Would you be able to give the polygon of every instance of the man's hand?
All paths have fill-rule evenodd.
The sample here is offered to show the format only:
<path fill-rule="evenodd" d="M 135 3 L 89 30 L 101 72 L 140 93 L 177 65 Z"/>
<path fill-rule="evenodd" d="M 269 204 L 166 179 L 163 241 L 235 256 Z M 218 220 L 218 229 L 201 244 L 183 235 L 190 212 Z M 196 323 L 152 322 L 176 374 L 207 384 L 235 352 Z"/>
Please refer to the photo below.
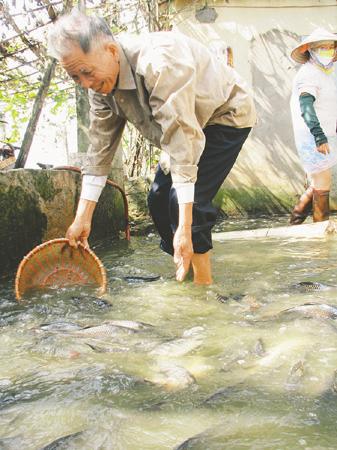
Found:
<path fill-rule="evenodd" d="M 193 250 L 191 234 L 191 226 L 187 227 L 178 227 L 175 233 L 173 242 L 174 250 L 174 262 L 176 265 L 176 281 L 183 281 L 185 278 L 189 270 L 193 254 Z"/>
<path fill-rule="evenodd" d="M 90 236 L 92 218 L 94 210 L 96 206 L 96 202 L 84 199 L 80 199 L 77 210 L 75 219 L 68 229 L 66 233 L 66 238 L 69 239 L 69 245 L 73 247 L 77 247 L 78 240 L 87 248 L 89 247 L 88 240 L 89 234 Z"/>
<path fill-rule="evenodd" d="M 89 248 L 88 239 L 91 229 L 91 223 L 85 222 L 81 219 L 75 219 L 68 229 L 65 236 L 69 241 L 69 245 L 73 247 L 77 247 L 78 240 L 83 244 L 85 248 Z"/>
<path fill-rule="evenodd" d="M 179 223 L 173 239 L 174 255 L 174 262 L 176 265 L 176 281 L 183 281 L 185 278 L 189 270 L 193 254 L 192 235 L 192 213 L 193 203 L 184 203 L 179 205 Z"/>
<path fill-rule="evenodd" d="M 317 147 L 317 151 L 323 154 L 328 154 L 330 153 L 330 149 L 328 143 L 324 143 L 322 144 Z"/>

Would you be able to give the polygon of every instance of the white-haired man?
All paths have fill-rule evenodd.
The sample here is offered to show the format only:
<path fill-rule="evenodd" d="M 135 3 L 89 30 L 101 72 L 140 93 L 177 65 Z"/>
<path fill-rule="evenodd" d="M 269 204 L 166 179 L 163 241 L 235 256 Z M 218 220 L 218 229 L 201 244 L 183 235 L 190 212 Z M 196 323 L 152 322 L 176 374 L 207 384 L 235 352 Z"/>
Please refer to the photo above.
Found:
<path fill-rule="evenodd" d="M 91 108 L 90 147 L 86 164 L 83 170 L 82 192 L 75 219 L 66 234 L 72 246 L 80 239 L 86 246 L 90 230 L 93 211 L 109 172 L 112 159 L 120 141 L 126 121 L 133 123 L 142 134 L 162 150 L 166 157 L 161 159 L 148 199 L 150 213 L 161 237 L 161 249 L 174 256 L 176 267 L 176 279 L 182 282 L 192 265 L 195 284 L 208 284 L 212 282 L 210 251 L 212 247 L 211 230 L 216 218 L 216 211 L 211 202 L 233 165 L 256 119 L 254 104 L 245 84 L 235 71 L 220 61 L 203 45 L 179 33 L 171 32 L 161 32 L 132 37 L 114 38 L 104 20 L 95 16 L 87 16 L 75 10 L 71 14 L 61 17 L 51 28 L 49 36 L 49 53 L 58 59 L 71 77 L 84 88 L 88 88 Z"/>

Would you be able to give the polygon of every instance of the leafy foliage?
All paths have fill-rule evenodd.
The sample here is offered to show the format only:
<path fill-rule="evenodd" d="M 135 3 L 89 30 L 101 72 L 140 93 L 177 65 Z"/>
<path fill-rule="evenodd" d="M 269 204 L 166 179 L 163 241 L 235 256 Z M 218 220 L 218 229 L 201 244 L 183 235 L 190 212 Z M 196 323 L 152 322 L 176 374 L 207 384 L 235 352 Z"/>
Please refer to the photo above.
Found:
<path fill-rule="evenodd" d="M 45 45 L 48 25 L 54 18 L 65 10 L 69 10 L 73 4 L 73 0 L 55 0 L 51 3 L 47 0 L 26 0 L 18 6 L 10 0 L 0 0 L 0 10 L 4 12 L 0 16 L 1 39 L 0 44 L 0 62 L 2 69 L 0 73 L 0 120 L 4 136 L 0 138 L 11 143 L 20 143 L 32 111 L 33 104 L 42 81 L 44 70 L 48 65 L 49 59 Z M 139 33 L 145 30 L 154 31 L 169 29 L 173 12 L 170 1 L 155 0 L 86 0 L 86 8 L 88 13 L 94 13 L 104 17 L 115 34 L 125 31 L 133 33 Z M 148 171 L 158 159 L 158 151 L 145 142 L 134 127 L 129 127 L 127 135 L 124 140 L 125 158 L 130 176 L 134 176 Z M 62 69 L 58 67 L 50 85 L 46 102 L 51 106 L 47 109 L 57 116 L 60 111 L 66 110 L 68 119 L 76 116 L 75 103 L 75 88 Z"/>

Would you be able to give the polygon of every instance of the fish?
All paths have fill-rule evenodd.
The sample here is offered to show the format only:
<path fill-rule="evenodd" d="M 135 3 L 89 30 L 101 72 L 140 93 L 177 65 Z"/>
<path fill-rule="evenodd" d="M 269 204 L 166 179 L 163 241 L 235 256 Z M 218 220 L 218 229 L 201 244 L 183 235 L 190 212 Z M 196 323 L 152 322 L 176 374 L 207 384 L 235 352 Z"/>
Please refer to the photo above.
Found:
<path fill-rule="evenodd" d="M 67 333 L 74 331 L 80 330 L 83 328 L 81 325 L 71 322 L 59 321 L 55 321 L 57 322 L 47 323 L 43 323 L 38 326 L 39 327 L 34 327 L 33 330 L 37 332 L 42 331 L 50 332 Z"/>
<path fill-rule="evenodd" d="M 131 275 L 129 276 L 124 276 L 123 279 L 128 282 L 130 283 L 143 282 L 151 282 L 156 281 L 160 279 L 160 276 L 135 276 Z"/>
<path fill-rule="evenodd" d="M 225 303 L 225 304 L 231 301 L 234 301 L 248 304 L 249 310 L 253 311 L 261 307 L 261 304 L 257 301 L 256 297 L 248 294 L 233 294 L 235 295 L 229 294 L 228 296 L 217 293 L 216 295 L 216 299 L 221 303 Z"/>
<path fill-rule="evenodd" d="M 154 370 L 154 374 L 150 377 L 145 380 L 157 385 L 163 386 L 167 391 L 171 391 L 184 389 L 190 385 L 196 382 L 195 378 L 188 370 L 183 367 L 166 363 L 167 364 L 161 364 L 156 368 Z"/>
<path fill-rule="evenodd" d="M 294 284 L 292 287 L 299 290 L 303 292 L 308 292 L 327 291 L 332 289 L 337 286 L 327 285 L 323 284 L 319 282 L 305 281 Z"/>
<path fill-rule="evenodd" d="M 337 370 L 335 370 L 333 376 L 332 384 L 331 388 L 333 392 L 337 393 Z"/>
<path fill-rule="evenodd" d="M 9 450 L 25 448 L 23 436 L 16 436 L 12 437 L 6 437 L 0 438 L 0 449 L 3 450 Z"/>
<path fill-rule="evenodd" d="M 191 450 L 194 448 L 198 448 L 194 446 L 196 445 L 198 446 L 202 443 L 202 438 L 204 434 L 205 433 L 201 433 L 197 435 L 190 438 L 189 438 L 179 445 L 174 448 L 173 450 Z"/>
<path fill-rule="evenodd" d="M 242 403 L 243 406 L 249 398 L 253 396 L 253 393 L 246 389 L 242 383 L 238 383 L 237 385 L 230 385 L 224 388 L 220 388 L 213 393 L 205 399 L 202 403 L 203 405 L 212 407 L 224 404 L 229 401 L 233 401 L 233 398 L 238 403 Z"/>
<path fill-rule="evenodd" d="M 181 338 L 175 339 L 171 339 L 156 346 L 148 353 L 151 355 L 162 356 L 166 356 L 177 357 L 182 356 L 201 346 L 203 339 L 203 335 L 204 327 L 196 326 L 184 332 Z"/>
<path fill-rule="evenodd" d="M 152 329 L 153 325 L 142 322 L 123 320 L 112 320 L 110 321 L 106 321 L 99 325 L 93 326 L 82 326 L 76 323 L 60 321 L 58 322 L 42 324 L 38 327 L 33 328 L 34 331 L 44 331 L 54 333 L 62 333 L 70 335 L 82 337 L 107 338 L 114 336 L 122 331 L 130 333 L 134 333 L 138 331 Z"/>
<path fill-rule="evenodd" d="M 293 388 L 300 382 L 304 375 L 304 364 L 302 360 L 300 360 L 292 366 L 289 372 L 289 373 L 286 384 L 289 389 Z"/>
<path fill-rule="evenodd" d="M 232 294 L 227 295 L 223 295 L 218 293 L 216 295 L 216 299 L 221 303 L 227 303 L 232 300 L 237 301 L 241 301 L 245 296 L 245 294 L 236 294 L 232 295 Z"/>
<path fill-rule="evenodd" d="M 101 346 L 93 345 L 90 343 L 85 343 L 88 347 L 96 353 L 120 353 L 127 352 L 128 350 L 128 348 L 105 348 Z"/>
<path fill-rule="evenodd" d="M 264 356 L 266 353 L 265 346 L 263 340 L 260 338 L 259 338 L 256 343 L 252 351 L 252 353 L 258 356 Z"/>
<path fill-rule="evenodd" d="M 251 349 L 247 349 L 242 352 L 237 356 L 230 360 L 224 363 L 223 367 L 219 370 L 222 372 L 230 372 L 234 367 L 238 365 L 243 366 L 247 366 L 247 361 L 249 365 L 253 357 L 254 361 L 256 357 L 262 357 L 266 356 L 265 344 L 261 338 L 259 338 Z"/>
<path fill-rule="evenodd" d="M 88 295 L 81 295 L 77 296 L 71 296 L 71 300 L 75 303 L 87 302 L 91 302 L 92 303 L 100 308 L 111 308 L 112 304 L 108 301 L 102 298 L 97 297 Z"/>
<path fill-rule="evenodd" d="M 337 307 L 333 305 L 326 304 L 320 303 L 306 303 L 301 305 L 289 308 L 278 313 L 275 317 L 284 318 L 289 318 L 301 316 L 305 318 L 330 319 L 334 319 L 333 320 L 337 319 Z"/>
<path fill-rule="evenodd" d="M 71 332 L 72 336 L 99 338 L 107 338 L 114 337 L 121 332 L 131 333 L 135 333 L 138 331 L 148 329 L 153 327 L 152 325 L 139 322 L 117 320 L 103 322 L 101 325 L 93 326 L 88 326 L 81 329 Z"/>
<path fill-rule="evenodd" d="M 68 444 L 70 444 L 70 441 L 83 434 L 83 431 L 78 432 L 63 436 L 53 441 L 40 449 L 41 450 L 55 450 L 63 448 L 68 448 Z"/>

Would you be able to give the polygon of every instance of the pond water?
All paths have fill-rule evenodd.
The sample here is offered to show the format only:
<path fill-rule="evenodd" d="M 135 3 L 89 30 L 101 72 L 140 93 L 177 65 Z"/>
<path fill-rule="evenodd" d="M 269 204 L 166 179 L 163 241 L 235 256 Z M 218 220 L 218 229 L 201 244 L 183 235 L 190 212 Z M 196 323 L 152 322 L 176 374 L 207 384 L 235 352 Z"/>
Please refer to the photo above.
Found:
<path fill-rule="evenodd" d="M 101 242 L 93 248 L 106 267 L 109 281 L 109 291 L 101 302 L 83 291 L 72 289 L 36 293 L 28 300 L 19 304 L 14 299 L 12 277 L 0 280 L 0 449 L 79 449 L 134 450 L 189 449 L 206 450 L 229 449 L 335 449 L 337 440 L 337 324 L 332 307 L 326 315 L 319 308 L 314 315 L 303 308 L 281 311 L 311 302 L 337 306 L 337 248 L 335 239 L 295 239 L 291 238 L 215 241 L 213 254 L 214 284 L 209 287 L 197 287 L 189 280 L 180 285 L 174 281 L 172 259 L 158 250 L 158 237 L 151 234 L 145 237 L 133 237 L 131 241 Z M 231 223 L 216 226 L 219 231 L 247 227 L 247 222 Z M 264 220 L 248 222 L 251 228 L 270 225 Z M 157 277 L 161 278 L 146 282 L 135 277 Z M 306 285 L 302 282 L 318 282 L 322 285 Z M 281 219 L 273 224 L 283 224 Z"/>

